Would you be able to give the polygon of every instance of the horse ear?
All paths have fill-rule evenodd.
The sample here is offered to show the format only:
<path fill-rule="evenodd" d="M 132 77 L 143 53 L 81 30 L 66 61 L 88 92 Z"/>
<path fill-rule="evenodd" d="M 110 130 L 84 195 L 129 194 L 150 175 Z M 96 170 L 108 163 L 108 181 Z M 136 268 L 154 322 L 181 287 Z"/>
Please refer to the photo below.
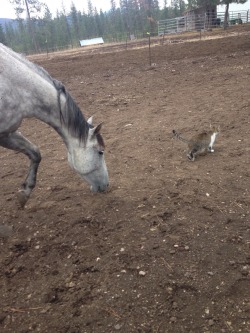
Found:
<path fill-rule="evenodd" d="M 93 125 L 93 116 L 92 116 L 88 118 L 87 122 L 89 125 Z"/>
<path fill-rule="evenodd" d="M 100 133 L 102 126 L 103 123 L 101 123 L 96 126 L 97 127 L 91 128 L 89 129 L 90 135 L 91 137 L 95 136 Z"/>
<path fill-rule="evenodd" d="M 100 133 L 102 126 L 103 123 L 101 123 L 97 125 L 94 129 L 94 134 L 96 135 Z"/>

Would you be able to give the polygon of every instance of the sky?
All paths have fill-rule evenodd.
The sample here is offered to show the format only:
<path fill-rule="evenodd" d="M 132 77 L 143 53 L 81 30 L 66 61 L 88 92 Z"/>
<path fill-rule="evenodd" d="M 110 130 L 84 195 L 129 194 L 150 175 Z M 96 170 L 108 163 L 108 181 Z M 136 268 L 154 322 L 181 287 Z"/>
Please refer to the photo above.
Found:
<path fill-rule="evenodd" d="M 64 6 L 67 14 L 70 10 L 72 2 L 75 4 L 77 10 L 83 11 L 83 8 L 87 13 L 87 6 L 88 0 L 40 0 L 47 4 L 53 16 L 55 16 L 57 9 L 61 11 L 62 7 L 62 3 Z M 0 18 L 16 18 L 14 8 L 13 10 L 13 5 L 10 4 L 9 0 L 0 0 L 1 3 L 0 8 Z M 101 8 L 104 12 L 110 9 L 110 0 L 91 0 L 93 6 L 97 8 L 98 12 Z M 248 0 L 245 4 L 241 5 L 242 4 L 231 4 L 229 8 L 230 11 L 246 10 L 250 10 L 250 0 Z M 217 11 L 224 11 L 224 6 L 219 6 Z M 159 0 L 160 7 L 163 3 L 163 0 Z M 116 3 L 119 4 L 119 0 L 116 0 Z"/>
<path fill-rule="evenodd" d="M 83 8 L 87 13 L 87 5 L 88 1 L 86 0 L 40 0 L 40 2 L 45 3 L 46 3 L 53 16 L 55 16 L 57 10 L 61 11 L 62 7 L 62 3 L 66 9 L 66 13 L 70 11 L 70 9 L 72 2 L 74 3 L 77 10 L 83 11 Z M 10 4 L 10 0 L 0 0 L 1 5 L 0 6 L 0 18 L 16 18 L 14 9 L 13 8 L 14 6 Z M 110 0 L 91 0 L 93 7 L 96 7 L 98 11 L 101 9 L 104 11 L 106 11 L 110 9 Z M 119 0 L 115 1 L 119 4 Z"/>

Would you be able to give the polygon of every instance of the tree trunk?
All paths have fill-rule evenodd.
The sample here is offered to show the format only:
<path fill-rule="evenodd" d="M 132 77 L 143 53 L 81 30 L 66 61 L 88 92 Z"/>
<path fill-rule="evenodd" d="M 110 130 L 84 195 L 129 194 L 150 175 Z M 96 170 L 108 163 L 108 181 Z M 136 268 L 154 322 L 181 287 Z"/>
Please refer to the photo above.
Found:
<path fill-rule="evenodd" d="M 32 23 L 31 19 L 30 14 L 29 8 L 27 0 L 25 0 L 25 4 L 28 18 L 28 23 L 31 36 L 33 44 L 35 48 L 35 51 L 38 52 L 38 49 L 35 36 Z"/>
<path fill-rule="evenodd" d="M 226 6 L 225 14 L 224 21 L 224 29 L 227 29 L 228 25 L 228 17 L 229 7 L 229 3 L 227 3 Z"/>

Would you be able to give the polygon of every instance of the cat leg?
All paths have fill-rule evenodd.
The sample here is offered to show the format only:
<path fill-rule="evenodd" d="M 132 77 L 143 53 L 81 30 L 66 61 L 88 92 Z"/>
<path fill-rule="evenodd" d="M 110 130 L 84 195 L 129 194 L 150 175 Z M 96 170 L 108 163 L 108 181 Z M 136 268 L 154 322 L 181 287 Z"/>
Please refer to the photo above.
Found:
<path fill-rule="evenodd" d="M 190 154 L 192 154 L 191 150 L 187 155 L 188 159 L 191 160 L 192 160 L 193 156 Z"/>
<path fill-rule="evenodd" d="M 208 147 L 208 151 L 210 152 L 214 152 L 213 148 L 212 150 L 212 145 Z"/>
<path fill-rule="evenodd" d="M 190 161 L 194 161 L 195 159 L 195 151 L 191 150 L 187 155 L 187 156 Z"/>

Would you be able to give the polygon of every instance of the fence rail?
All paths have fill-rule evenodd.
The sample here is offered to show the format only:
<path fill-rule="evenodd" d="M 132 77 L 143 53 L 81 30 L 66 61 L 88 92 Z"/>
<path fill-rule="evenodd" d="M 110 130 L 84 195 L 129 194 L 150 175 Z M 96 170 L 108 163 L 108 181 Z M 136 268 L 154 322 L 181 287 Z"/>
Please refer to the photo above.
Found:
<path fill-rule="evenodd" d="M 172 19 L 162 20 L 158 22 L 158 35 L 172 34 L 176 33 L 180 33 L 189 31 L 205 30 L 209 29 L 213 27 L 221 27 L 224 23 L 224 12 L 218 12 L 216 16 L 212 17 L 205 14 L 194 15 L 179 17 Z M 228 25 L 242 24 L 250 22 L 250 10 L 245 11 L 235 11 L 229 12 L 228 17 Z"/>

